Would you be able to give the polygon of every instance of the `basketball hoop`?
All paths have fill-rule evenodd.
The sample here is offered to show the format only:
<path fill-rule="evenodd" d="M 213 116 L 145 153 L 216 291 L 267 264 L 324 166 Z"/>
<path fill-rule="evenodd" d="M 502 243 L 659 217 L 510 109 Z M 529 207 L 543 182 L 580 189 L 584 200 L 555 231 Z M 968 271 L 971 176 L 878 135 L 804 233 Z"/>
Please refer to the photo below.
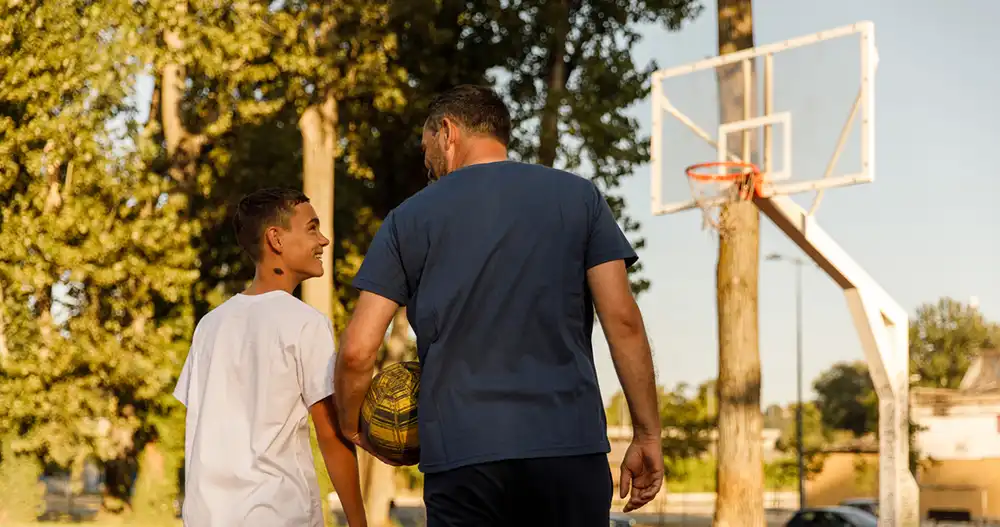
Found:
<path fill-rule="evenodd" d="M 722 234 L 719 209 L 723 203 L 739 200 L 748 200 L 760 194 L 761 173 L 754 163 L 726 161 L 700 163 L 687 167 L 685 171 L 688 177 L 693 198 L 703 212 L 705 226 L 711 226 Z M 705 169 L 717 169 L 716 174 Z"/>

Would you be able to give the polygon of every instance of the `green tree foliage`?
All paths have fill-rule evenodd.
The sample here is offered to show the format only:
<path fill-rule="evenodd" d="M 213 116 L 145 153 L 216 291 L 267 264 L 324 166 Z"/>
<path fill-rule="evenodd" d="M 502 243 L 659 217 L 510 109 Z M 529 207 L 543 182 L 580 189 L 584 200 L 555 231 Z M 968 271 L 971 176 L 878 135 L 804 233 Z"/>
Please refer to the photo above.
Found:
<path fill-rule="evenodd" d="M 0 258 L 1 323 L 3 364 L 0 403 L 11 410 L 0 417 L 3 427 L 24 432 L 17 448 L 41 454 L 61 465 L 78 465 L 91 452 L 104 461 L 138 454 L 147 440 L 167 435 L 177 407 L 170 394 L 197 317 L 245 285 L 252 273 L 231 235 L 231 205 L 247 190 L 266 185 L 301 186 L 302 157 L 300 115 L 334 91 L 345 106 L 367 97 L 369 113 L 383 112 L 399 104 L 400 69 L 389 64 L 396 36 L 384 29 L 389 5 L 377 2 L 333 2 L 228 3 L 225 10 L 210 2 L 153 0 L 149 2 L 11 2 L 0 23 L 0 219 L 0 240 L 10 248 Z M 348 177 L 371 179 L 370 169 L 358 160 L 357 147 L 367 135 L 350 119 L 342 120 L 334 152 Z M 345 231 L 374 232 L 372 215 L 361 215 L 343 223 Z M 152 100 L 140 100 L 137 80 L 153 80 Z M 351 236 L 337 249 L 361 253 Z M 163 441 L 156 443 L 178 454 L 180 445 Z M 170 456 L 154 472 L 169 472 Z"/>
<path fill-rule="evenodd" d="M 697 389 L 693 395 L 688 395 L 688 387 L 682 383 L 671 391 L 661 391 L 659 399 L 659 410 L 661 426 L 666 432 L 663 442 L 663 451 L 667 459 L 673 460 L 698 457 L 706 453 L 711 443 L 711 435 L 715 425 L 714 416 L 709 413 L 708 398 L 709 391 L 704 384 Z"/>
<path fill-rule="evenodd" d="M 877 429 L 878 401 L 866 363 L 862 361 L 848 363 L 844 362 L 835 364 L 814 381 L 813 386 L 818 396 L 816 404 L 820 413 L 823 426 L 832 429 L 849 431 L 857 438 Z"/>
<path fill-rule="evenodd" d="M 824 426 L 822 412 L 816 403 L 808 402 L 802 405 L 803 413 L 803 447 L 806 478 L 812 477 L 821 471 L 826 458 L 825 448 L 846 438 L 849 434 L 832 430 Z M 783 452 L 786 456 L 772 463 L 767 469 L 773 478 L 779 481 L 784 481 L 789 478 L 796 482 L 798 477 L 798 465 L 797 454 L 799 447 L 796 431 L 796 421 L 795 416 L 798 405 L 794 404 L 789 406 L 788 413 L 792 417 L 785 422 L 781 435 L 776 446 L 777 450 Z"/>
<path fill-rule="evenodd" d="M 664 455 L 668 465 L 668 471 L 683 471 L 687 460 L 697 458 L 705 454 L 708 450 L 712 440 L 711 436 L 714 429 L 714 416 L 710 414 L 708 401 L 711 391 L 706 383 L 692 391 L 687 385 L 681 383 L 672 390 L 659 388 L 658 402 L 661 425 L 664 435 L 662 442 Z M 606 409 L 606 413 L 609 426 L 622 426 L 628 423 L 628 410 L 623 393 L 620 391 L 613 395 Z"/>
<path fill-rule="evenodd" d="M 335 223 L 341 243 L 334 244 L 335 267 L 352 269 L 360 251 L 353 232 L 361 230 L 363 243 L 374 219 L 351 192 L 352 186 L 340 186 L 341 178 L 369 180 L 374 176 L 360 153 L 370 137 L 366 117 L 395 109 L 402 103 L 398 85 L 403 82 L 403 70 L 390 62 L 396 51 L 396 36 L 388 29 L 388 2 L 343 2 L 287 1 L 268 4 L 233 2 L 220 11 L 216 2 L 152 2 L 146 16 L 155 47 L 148 60 L 157 80 L 148 132 L 153 169 L 176 178 L 176 163 L 192 161 L 198 184 L 194 190 L 192 208 L 204 230 L 197 243 L 202 275 L 196 300 L 200 315 L 243 288 L 253 273 L 251 264 L 240 252 L 233 236 L 230 220 L 234 204 L 245 192 L 267 185 L 301 187 L 305 156 L 302 147 L 303 115 L 332 98 L 338 115 L 330 158 L 340 165 L 335 172 L 338 179 L 337 208 Z M 172 86 L 168 73 L 179 63 L 185 84 L 179 88 Z M 192 159 L 183 158 L 183 145 L 200 145 L 190 153 Z M 169 150 L 172 142 L 181 143 L 174 153 Z M 343 311 L 334 314 L 340 320 Z"/>
<path fill-rule="evenodd" d="M 104 461 L 118 457 L 133 449 L 135 434 L 167 398 L 193 322 L 188 295 L 198 275 L 190 241 L 196 230 L 184 219 L 178 201 L 169 198 L 171 183 L 148 177 L 137 158 L 129 153 L 130 87 L 139 64 L 126 60 L 137 46 L 134 11 L 130 2 L 10 2 L 0 24 L 0 142 L 2 170 L 0 189 L 0 242 L 7 248 L 0 257 L 6 348 L 0 386 L 0 427 L 22 433 L 15 449 L 38 454 L 59 465 L 79 468 L 91 453 Z"/>
<path fill-rule="evenodd" d="M 339 107 L 341 120 L 351 122 L 350 128 L 358 146 L 357 155 L 352 160 L 360 167 L 366 167 L 367 178 L 349 177 L 339 162 L 336 176 L 335 220 L 338 240 L 337 248 L 336 285 L 344 314 L 349 313 L 356 295 L 350 283 L 379 224 L 389 211 L 428 184 L 420 141 L 428 103 L 435 94 L 456 84 L 491 84 L 495 81 L 489 72 L 502 65 L 509 55 L 511 38 L 517 31 L 509 26 L 517 20 L 496 1 L 467 2 L 460 0 L 414 0 L 392 3 L 388 19 L 389 27 L 396 39 L 396 51 L 393 63 L 406 72 L 406 82 L 396 87 L 403 102 L 383 111 L 375 111 L 375 93 L 360 94 L 345 101 Z"/>
<path fill-rule="evenodd" d="M 608 0 L 509 1 L 509 11 L 519 15 L 517 32 L 513 32 L 512 47 L 505 69 L 508 75 L 505 85 L 515 124 L 512 150 L 523 159 L 577 171 L 590 176 L 603 189 L 613 212 L 627 234 L 637 232 L 640 226 L 626 211 L 624 198 L 615 192 L 622 180 L 649 158 L 648 138 L 638 135 L 639 123 L 627 110 L 649 96 L 649 79 L 657 64 L 635 64 L 633 51 L 641 36 L 637 30 L 638 24 L 660 24 L 674 31 L 701 12 L 698 0 L 657 0 L 640 2 Z M 650 287 L 647 279 L 635 277 L 643 268 L 639 264 L 632 271 L 633 290 L 638 293 Z M 644 246 L 644 239 L 636 238 L 632 243 L 638 250 Z"/>
<path fill-rule="evenodd" d="M 977 308 L 946 297 L 932 304 L 924 304 L 917 308 L 915 318 L 910 321 L 909 333 L 911 374 L 915 374 L 917 386 L 957 389 L 971 361 L 987 341 L 1000 345 L 1000 324 L 986 320 Z"/>

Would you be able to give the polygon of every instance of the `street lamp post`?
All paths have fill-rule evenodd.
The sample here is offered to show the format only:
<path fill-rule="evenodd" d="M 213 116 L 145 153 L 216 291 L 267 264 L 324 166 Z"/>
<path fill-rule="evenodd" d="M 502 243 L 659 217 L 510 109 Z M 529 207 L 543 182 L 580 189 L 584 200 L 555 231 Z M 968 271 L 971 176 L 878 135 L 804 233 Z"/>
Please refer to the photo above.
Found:
<path fill-rule="evenodd" d="M 800 509 L 806 507 L 804 449 L 803 438 L 804 434 L 803 427 L 802 361 L 803 343 L 802 316 L 802 266 L 808 262 L 800 258 L 771 253 L 765 259 L 771 261 L 785 261 L 794 265 L 796 272 L 796 385 L 797 395 L 796 418 L 796 430 L 798 473 L 798 485 Z"/>

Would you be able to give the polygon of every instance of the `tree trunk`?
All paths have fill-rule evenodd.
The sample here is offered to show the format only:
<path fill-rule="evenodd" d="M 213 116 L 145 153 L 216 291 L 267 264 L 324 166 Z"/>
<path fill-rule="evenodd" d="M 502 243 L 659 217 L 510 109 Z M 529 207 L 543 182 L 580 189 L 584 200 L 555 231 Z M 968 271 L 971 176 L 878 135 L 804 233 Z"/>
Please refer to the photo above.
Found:
<path fill-rule="evenodd" d="M 714 524 L 719 527 L 764 527 L 763 468 L 760 440 L 763 421 L 760 406 L 761 371 L 758 343 L 758 317 L 759 213 L 752 201 L 740 200 L 722 206 L 717 274 L 717 298 L 719 347 L 717 500 Z M 753 46 L 752 7 L 751 0 L 718 0 L 718 38 L 720 55 Z M 744 72 L 742 62 L 718 69 L 720 115 L 723 123 L 744 119 Z M 734 150 L 742 159 L 752 158 L 757 146 L 743 141 L 730 141 L 735 144 Z"/>
<path fill-rule="evenodd" d="M 188 192 L 196 184 L 197 162 L 201 149 L 206 142 L 206 136 L 199 134 L 193 134 L 185 128 L 182 117 L 181 105 L 183 98 L 186 75 L 184 65 L 177 63 L 167 63 L 161 69 L 161 118 L 169 163 L 168 174 Z M 184 43 L 179 33 L 175 30 L 166 30 L 164 34 L 164 40 L 169 50 L 176 53 L 183 49 Z M 181 2 L 179 10 L 186 11 L 185 4 Z"/>
<path fill-rule="evenodd" d="M 334 232 L 334 168 L 336 140 L 336 129 L 338 117 L 336 100 L 331 92 L 320 105 L 311 106 L 305 110 L 299 121 L 303 143 L 303 191 L 309 198 L 319 217 L 322 230 L 326 232 L 331 244 L 324 248 L 322 257 L 324 273 L 322 277 L 308 280 L 302 283 L 302 300 L 328 316 L 333 314 L 334 284 L 333 245 L 336 239 Z"/>
<path fill-rule="evenodd" d="M 557 0 L 549 7 L 554 11 L 550 19 L 555 21 L 554 32 L 550 35 L 551 43 L 546 83 L 546 102 L 541 115 L 538 157 L 538 163 L 547 166 L 553 166 L 557 157 L 559 142 L 559 114 L 565 98 L 566 85 L 568 74 L 568 66 L 566 62 L 566 50 L 570 27 L 570 9 L 569 0 Z"/>
<path fill-rule="evenodd" d="M 389 505 L 396 493 L 395 469 L 378 461 L 373 457 L 364 452 L 359 452 L 359 462 L 362 468 L 362 486 L 368 523 L 372 527 L 388 527 L 392 525 L 389 516 Z M 400 308 L 394 317 L 391 330 L 386 343 L 386 352 L 381 364 L 377 365 L 378 370 L 403 360 L 407 347 L 409 326 L 405 308 Z"/>
<path fill-rule="evenodd" d="M 198 161 L 202 148 L 208 140 L 204 134 L 195 134 L 186 128 L 183 121 L 182 106 L 185 90 L 186 70 L 183 64 L 173 61 L 163 65 L 161 69 L 159 110 L 168 161 L 168 173 L 180 186 L 183 196 L 186 200 L 184 208 L 189 214 L 190 198 L 196 185 Z M 175 29 L 164 30 L 163 38 L 169 52 L 176 57 L 184 49 L 184 41 L 179 31 Z M 179 17 L 187 15 L 187 2 L 179 2 L 175 8 Z M 155 102 L 151 105 L 151 110 L 157 106 Z"/>

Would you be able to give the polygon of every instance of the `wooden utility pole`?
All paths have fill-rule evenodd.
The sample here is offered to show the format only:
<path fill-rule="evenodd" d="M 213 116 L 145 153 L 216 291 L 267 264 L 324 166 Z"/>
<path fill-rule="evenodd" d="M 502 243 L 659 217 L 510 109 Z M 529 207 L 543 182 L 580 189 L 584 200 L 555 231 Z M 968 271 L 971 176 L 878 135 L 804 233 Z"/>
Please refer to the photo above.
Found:
<path fill-rule="evenodd" d="M 717 275 L 718 338 L 719 342 L 717 497 L 714 525 L 718 527 L 764 527 L 763 486 L 763 467 L 760 443 L 763 419 L 760 407 L 761 374 L 758 335 L 759 212 L 750 200 L 737 200 L 722 207 L 720 218 L 720 233 Z M 754 97 L 746 90 L 755 86 L 753 63 L 739 62 L 717 69 L 720 101 L 720 116 L 723 122 L 739 121 L 756 115 Z M 719 54 L 726 54 L 754 46 L 751 0 L 717 0 Z M 751 161 L 757 148 L 751 131 L 741 140 L 726 139 L 731 151 L 745 161 Z"/>

